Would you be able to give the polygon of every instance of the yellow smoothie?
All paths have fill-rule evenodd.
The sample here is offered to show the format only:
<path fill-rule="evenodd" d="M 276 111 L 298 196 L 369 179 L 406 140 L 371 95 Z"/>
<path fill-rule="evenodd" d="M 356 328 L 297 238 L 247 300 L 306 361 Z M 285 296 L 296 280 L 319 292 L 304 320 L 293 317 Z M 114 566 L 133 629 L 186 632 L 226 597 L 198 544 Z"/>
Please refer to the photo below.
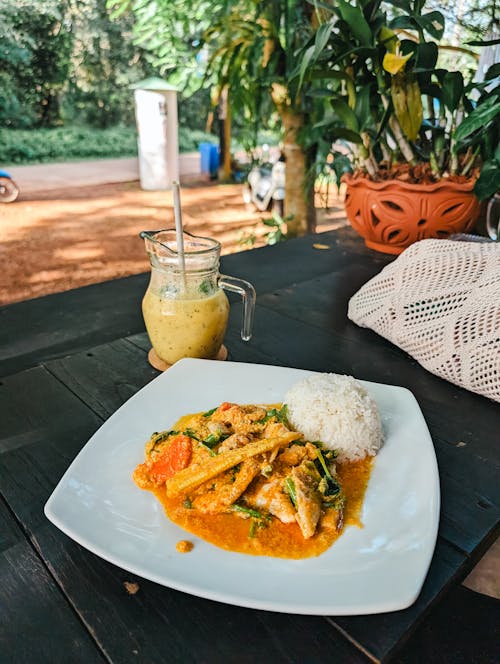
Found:
<path fill-rule="evenodd" d="M 220 289 L 208 297 L 193 299 L 173 299 L 163 298 L 148 289 L 142 303 L 143 315 L 149 337 L 156 354 L 164 361 L 171 364 L 184 357 L 203 358 L 214 358 L 221 347 L 226 328 L 229 310 L 229 302 L 224 292 Z"/>

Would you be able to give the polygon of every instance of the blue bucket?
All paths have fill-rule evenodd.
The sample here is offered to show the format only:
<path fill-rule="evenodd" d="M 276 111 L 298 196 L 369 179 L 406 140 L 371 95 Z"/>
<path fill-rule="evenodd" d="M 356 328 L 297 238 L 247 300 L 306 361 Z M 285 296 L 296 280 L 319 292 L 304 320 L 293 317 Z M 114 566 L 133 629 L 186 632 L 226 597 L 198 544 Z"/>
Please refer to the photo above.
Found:
<path fill-rule="evenodd" d="M 219 151 L 217 146 L 207 142 L 203 143 L 200 143 L 199 147 L 201 160 L 201 173 L 209 173 L 211 177 L 217 176 L 219 167 Z"/>

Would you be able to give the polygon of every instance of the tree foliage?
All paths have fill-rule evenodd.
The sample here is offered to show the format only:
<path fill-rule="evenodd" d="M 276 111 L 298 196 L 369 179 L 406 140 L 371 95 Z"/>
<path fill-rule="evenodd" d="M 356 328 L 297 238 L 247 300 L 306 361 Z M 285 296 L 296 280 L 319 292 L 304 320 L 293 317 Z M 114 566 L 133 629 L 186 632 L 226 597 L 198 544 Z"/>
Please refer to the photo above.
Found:
<path fill-rule="evenodd" d="M 0 116 L 8 126 L 27 126 L 34 124 L 41 126 L 50 126 L 58 121 L 60 114 L 60 95 L 68 76 L 73 39 L 67 20 L 69 7 L 64 3 L 53 0 L 5 0 L 0 7 L 0 73 L 2 85 L 0 95 Z"/>
<path fill-rule="evenodd" d="M 151 73 L 152 69 L 144 57 L 144 51 L 133 43 L 132 28 L 133 17 L 128 13 L 116 21 L 110 19 L 105 0 L 4 0 L 0 5 L 0 123 L 7 127 L 56 126 L 67 120 L 82 122 L 101 127 L 131 122 L 133 118 L 133 107 L 128 85 Z"/>

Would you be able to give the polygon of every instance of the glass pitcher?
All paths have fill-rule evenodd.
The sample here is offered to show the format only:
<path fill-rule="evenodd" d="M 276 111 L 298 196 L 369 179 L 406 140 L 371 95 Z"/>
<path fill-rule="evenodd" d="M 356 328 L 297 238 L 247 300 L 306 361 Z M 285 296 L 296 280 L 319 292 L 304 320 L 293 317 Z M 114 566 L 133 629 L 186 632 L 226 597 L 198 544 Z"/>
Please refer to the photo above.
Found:
<path fill-rule="evenodd" d="M 251 338 L 256 294 L 253 286 L 245 281 L 219 274 L 220 243 L 214 239 L 194 236 L 187 232 L 183 233 L 183 254 L 179 254 L 175 228 L 155 231 L 144 231 L 139 235 L 144 239 L 151 266 L 151 278 L 142 303 L 143 316 L 148 334 L 155 353 L 164 363 L 171 364 L 185 357 L 212 359 L 218 356 L 225 334 L 229 311 L 229 303 L 224 290 L 240 294 L 244 303 L 241 337 L 246 342 Z"/>

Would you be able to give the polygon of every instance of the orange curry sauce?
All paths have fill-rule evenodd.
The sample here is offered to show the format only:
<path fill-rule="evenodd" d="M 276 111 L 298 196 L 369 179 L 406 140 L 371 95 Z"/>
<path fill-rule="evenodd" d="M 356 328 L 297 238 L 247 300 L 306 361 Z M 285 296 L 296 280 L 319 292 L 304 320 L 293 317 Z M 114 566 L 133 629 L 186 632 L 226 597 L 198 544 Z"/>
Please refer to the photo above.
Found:
<path fill-rule="evenodd" d="M 324 511 L 314 535 L 305 540 L 297 523 L 284 524 L 278 518 L 272 517 L 261 527 L 251 528 L 251 519 L 245 519 L 233 513 L 225 513 L 207 514 L 186 506 L 186 496 L 167 497 L 165 485 L 149 489 L 162 504 L 169 519 L 185 530 L 223 549 L 242 553 L 292 559 L 306 558 L 320 555 L 341 535 L 346 525 L 353 525 L 363 527 L 360 519 L 364 497 L 373 465 L 373 456 L 359 461 L 336 464 L 338 479 L 346 498 L 342 524 L 338 524 L 338 511 L 330 509 Z M 187 416 L 182 418 L 174 425 L 173 429 L 182 429 Z"/>

